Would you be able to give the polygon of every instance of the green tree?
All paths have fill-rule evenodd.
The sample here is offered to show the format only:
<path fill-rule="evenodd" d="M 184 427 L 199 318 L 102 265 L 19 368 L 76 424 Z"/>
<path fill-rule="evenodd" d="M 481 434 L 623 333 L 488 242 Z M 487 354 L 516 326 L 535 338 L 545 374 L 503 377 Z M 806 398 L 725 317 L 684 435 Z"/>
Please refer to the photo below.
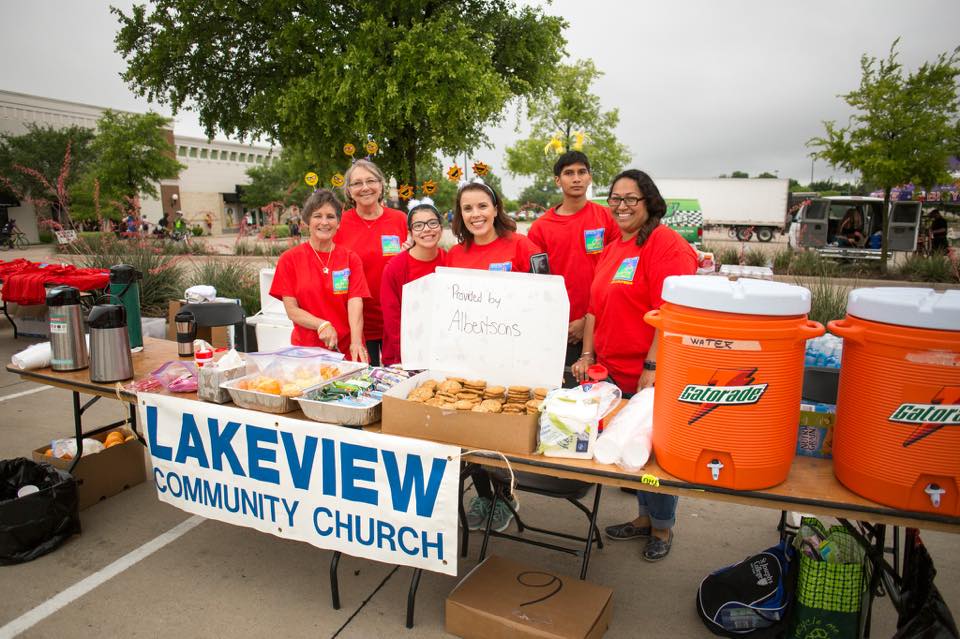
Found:
<path fill-rule="evenodd" d="M 33 203 L 40 213 L 49 204 L 61 209 L 61 196 L 67 202 L 80 177 L 92 162 L 94 155 L 92 148 L 94 133 L 91 129 L 74 126 L 60 129 L 32 124 L 27 124 L 27 133 L 20 135 L 0 134 L 0 191 L 21 200 Z M 58 184 L 64 175 L 64 184 Z"/>
<path fill-rule="evenodd" d="M 579 147 L 589 156 L 594 182 L 603 186 L 630 161 L 631 155 L 627 147 L 617 140 L 615 130 L 619 121 L 618 109 L 602 111 L 599 96 L 590 92 L 590 87 L 602 74 L 590 59 L 567 65 L 559 65 L 547 91 L 528 100 L 527 117 L 531 124 L 531 135 L 506 149 L 506 169 L 513 175 L 534 176 L 537 191 L 544 191 L 546 186 L 540 178 L 548 176 L 553 184 L 552 168 L 557 154 Z"/>
<path fill-rule="evenodd" d="M 537 180 L 522 191 L 518 199 L 519 205 L 522 208 L 529 204 L 535 204 L 545 209 L 560 203 L 562 200 L 562 195 L 552 179 L 552 170 L 549 179 L 543 178 Z"/>
<path fill-rule="evenodd" d="M 120 113 L 107 109 L 98 121 L 97 134 L 93 144 L 93 149 L 96 156 L 95 164 L 91 169 L 100 184 L 101 196 L 108 195 L 115 198 L 133 198 L 143 194 L 157 197 L 156 183 L 162 179 L 175 179 L 184 166 L 175 159 L 174 147 L 168 137 L 169 119 L 155 113 L 138 114 Z"/>
<path fill-rule="evenodd" d="M 845 102 L 856 111 L 847 127 L 838 127 L 835 122 L 824 122 L 826 136 L 811 139 L 807 144 L 818 149 L 813 155 L 849 172 L 859 172 L 863 182 L 877 185 L 883 192 L 881 271 L 886 273 L 889 230 L 888 211 L 892 187 L 909 182 L 931 186 L 948 178 L 947 165 L 949 156 L 960 153 L 960 128 L 957 78 L 960 74 L 960 46 L 950 55 L 940 54 L 934 63 L 923 63 L 916 72 L 906 74 L 897 59 L 898 38 L 894 42 L 886 59 L 881 60 L 865 55 L 861 57 L 862 78 L 859 88 L 842 96 Z"/>
<path fill-rule="evenodd" d="M 774 179 L 778 177 L 775 173 L 772 173 L 765 171 L 757 175 L 757 178 L 764 179 Z"/>
<path fill-rule="evenodd" d="M 749 178 L 749 174 L 747 172 L 736 170 L 729 175 L 725 174 L 720 175 L 719 178 Z"/>
<path fill-rule="evenodd" d="M 354 143 L 361 152 L 369 134 L 381 147 L 375 160 L 400 183 L 418 184 L 418 163 L 440 151 L 450 156 L 485 144 L 484 128 L 500 121 L 506 101 L 542 90 L 562 53 L 564 20 L 503 0 L 400 0 L 308 2 L 224 0 L 215 4 L 198 0 L 156 0 L 149 9 L 139 4 L 126 13 L 113 7 L 121 25 L 115 43 L 128 64 L 124 77 L 136 92 L 178 110 L 187 105 L 196 109 L 210 136 L 218 129 L 233 136 L 264 135 L 285 146 L 300 146 L 316 157 L 348 162 L 341 149 L 345 143 Z"/>
<path fill-rule="evenodd" d="M 339 168 L 330 160 L 317 160 L 310 157 L 303 149 L 295 147 L 285 147 L 276 161 L 262 165 L 257 165 L 247 170 L 247 174 L 251 179 L 251 183 L 243 188 L 242 202 L 248 208 L 260 208 L 271 204 L 280 203 L 285 206 L 303 203 L 315 187 L 307 186 L 304 178 L 308 172 L 315 172 L 320 180 L 318 187 L 330 187 L 330 178 Z"/>

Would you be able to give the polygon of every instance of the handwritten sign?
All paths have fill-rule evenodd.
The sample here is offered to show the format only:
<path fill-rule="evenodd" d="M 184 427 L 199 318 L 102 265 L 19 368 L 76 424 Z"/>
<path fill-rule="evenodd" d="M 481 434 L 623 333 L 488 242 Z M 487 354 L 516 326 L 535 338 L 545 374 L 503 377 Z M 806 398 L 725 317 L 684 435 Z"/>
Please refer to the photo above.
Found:
<path fill-rule="evenodd" d="M 413 369 L 428 369 L 471 376 L 503 384 L 544 385 L 552 386 L 561 384 L 565 354 L 569 306 L 563 279 L 559 276 L 446 268 L 439 268 L 436 273 L 404 285 L 401 324 L 401 349 L 404 366 Z"/>
<path fill-rule="evenodd" d="M 77 231 L 73 230 L 59 230 L 54 232 L 57 239 L 58 244 L 64 245 L 69 244 L 75 241 L 78 237 Z"/>

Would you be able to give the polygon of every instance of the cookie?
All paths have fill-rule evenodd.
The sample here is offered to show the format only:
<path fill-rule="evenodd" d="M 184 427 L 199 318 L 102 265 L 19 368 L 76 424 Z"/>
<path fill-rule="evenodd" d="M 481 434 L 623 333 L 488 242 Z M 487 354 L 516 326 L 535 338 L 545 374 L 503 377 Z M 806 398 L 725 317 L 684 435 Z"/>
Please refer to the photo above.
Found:
<path fill-rule="evenodd" d="M 447 402 L 440 406 L 441 409 L 448 410 L 456 410 L 456 404 L 451 402 Z"/>
<path fill-rule="evenodd" d="M 436 407 L 440 407 L 447 403 L 445 400 L 438 398 L 434 398 L 426 399 L 423 403 L 430 406 Z"/>
<path fill-rule="evenodd" d="M 540 407 L 542 403 L 542 400 L 535 399 L 527 401 L 525 405 L 527 409 L 531 409 L 534 411 L 538 412 Z"/>
<path fill-rule="evenodd" d="M 447 380 L 450 381 L 454 381 L 460 384 L 461 386 L 466 383 L 467 380 L 463 378 L 459 377 L 448 377 Z"/>
<path fill-rule="evenodd" d="M 502 411 L 503 405 L 502 403 L 496 400 L 488 399 L 480 402 L 479 406 L 486 412 L 498 413 Z"/>
<path fill-rule="evenodd" d="M 529 394 L 530 388 L 526 386 L 520 385 L 515 385 L 513 386 L 509 386 L 507 390 L 511 393 L 524 394 Z"/>
<path fill-rule="evenodd" d="M 450 393 L 454 394 L 462 390 L 462 384 L 456 380 L 448 379 L 438 385 L 438 392 L 443 392 Z"/>
<path fill-rule="evenodd" d="M 470 410 L 477 404 L 468 400 L 458 400 L 455 404 L 455 408 L 458 410 Z"/>
<path fill-rule="evenodd" d="M 485 393 L 488 393 L 501 396 L 506 392 L 506 388 L 502 386 L 495 385 L 493 386 L 487 386 L 485 389 Z"/>
<path fill-rule="evenodd" d="M 547 388 L 541 387 L 535 387 L 532 392 L 535 398 L 540 399 L 544 399 L 549 392 Z"/>
<path fill-rule="evenodd" d="M 480 395 L 476 393 L 466 391 L 462 391 L 456 395 L 458 399 L 475 400 L 480 400 Z"/>

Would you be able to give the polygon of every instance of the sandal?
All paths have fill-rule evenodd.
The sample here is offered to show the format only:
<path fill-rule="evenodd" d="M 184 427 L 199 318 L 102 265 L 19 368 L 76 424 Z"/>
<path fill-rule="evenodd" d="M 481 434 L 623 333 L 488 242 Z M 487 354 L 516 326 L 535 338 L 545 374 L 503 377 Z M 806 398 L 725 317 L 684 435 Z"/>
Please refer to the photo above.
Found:
<path fill-rule="evenodd" d="M 657 537 L 651 536 L 642 554 L 643 558 L 648 561 L 653 562 L 659 561 L 665 558 L 669 554 L 674 537 L 671 529 L 668 539 L 664 540 Z"/>
<path fill-rule="evenodd" d="M 636 527 L 632 521 L 621 524 L 609 526 L 605 528 L 605 533 L 608 538 L 612 540 L 628 540 L 642 538 L 648 538 L 652 532 L 650 526 L 642 527 Z"/>

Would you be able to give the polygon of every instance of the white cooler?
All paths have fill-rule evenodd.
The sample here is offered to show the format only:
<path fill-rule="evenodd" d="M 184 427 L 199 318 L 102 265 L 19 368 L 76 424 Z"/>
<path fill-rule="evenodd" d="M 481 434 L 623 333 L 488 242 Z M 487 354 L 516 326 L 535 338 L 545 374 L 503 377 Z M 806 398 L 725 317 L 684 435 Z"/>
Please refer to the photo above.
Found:
<path fill-rule="evenodd" d="M 269 294 L 275 272 L 273 268 L 265 268 L 260 270 L 259 282 L 261 310 L 254 316 L 247 318 L 247 324 L 255 327 L 258 347 L 258 351 L 267 352 L 290 346 L 293 327 L 293 322 L 288 318 L 282 302 Z"/>

